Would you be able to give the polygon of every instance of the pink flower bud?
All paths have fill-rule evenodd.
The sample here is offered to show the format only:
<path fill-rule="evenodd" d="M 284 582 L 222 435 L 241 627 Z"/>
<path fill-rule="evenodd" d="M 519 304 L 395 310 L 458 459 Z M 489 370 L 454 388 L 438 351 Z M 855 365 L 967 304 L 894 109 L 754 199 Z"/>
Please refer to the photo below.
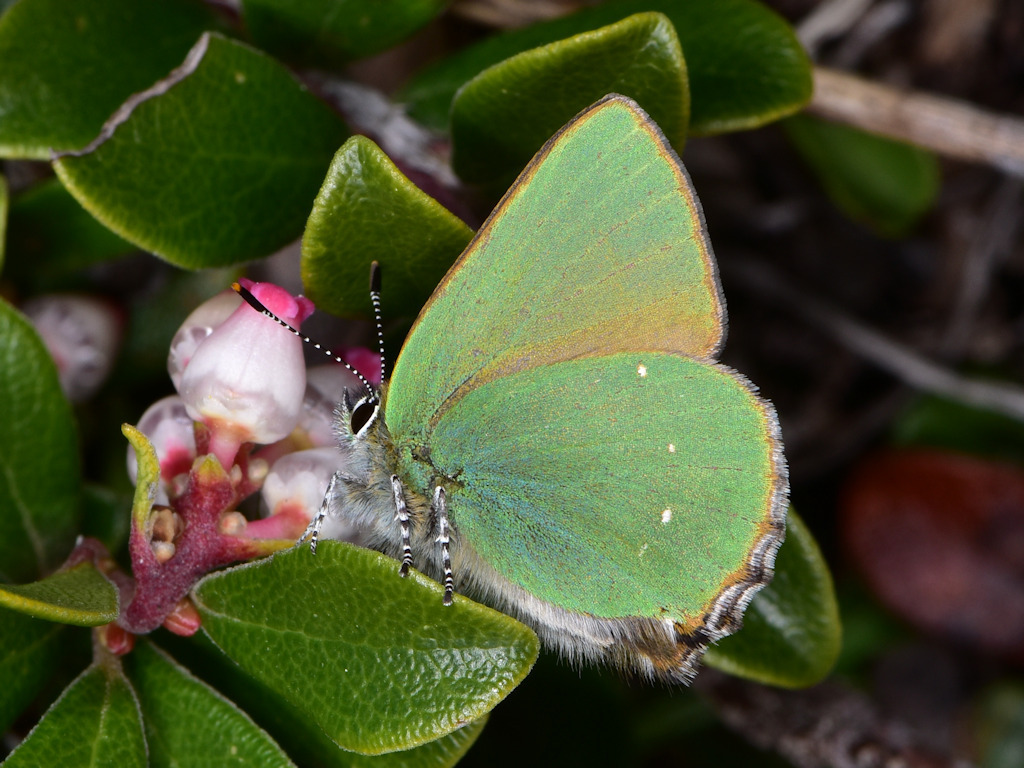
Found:
<path fill-rule="evenodd" d="M 344 454 L 338 447 L 309 449 L 285 455 L 275 462 L 262 487 L 261 497 L 270 515 L 300 515 L 307 523 L 320 509 L 332 475 L 344 466 Z M 350 522 L 335 514 L 330 514 L 320 535 L 324 538 L 352 541 L 357 541 L 358 529 Z"/>
<path fill-rule="evenodd" d="M 195 605 L 187 597 L 181 599 L 164 621 L 163 627 L 171 632 L 180 636 L 188 637 L 194 635 L 201 626 L 201 617 Z"/>
<path fill-rule="evenodd" d="M 190 416 L 210 429 L 210 450 L 225 467 L 230 467 L 242 442 L 272 443 L 288 435 L 297 424 L 305 390 L 305 369 L 301 340 L 289 331 L 243 303 L 196 348 L 183 372 L 178 389 Z M 275 284 L 246 282 L 246 287 L 270 310 L 296 328 L 313 310 L 313 304 L 303 297 L 293 297 Z"/>
<path fill-rule="evenodd" d="M 242 304 L 242 298 L 233 290 L 226 289 L 201 304 L 185 319 L 172 340 L 168 357 L 168 372 L 176 389 L 179 387 L 182 375 L 198 346 Z"/>
<path fill-rule="evenodd" d="M 381 382 L 381 371 L 380 354 L 365 347 L 354 347 L 346 350 L 342 355 L 343 359 L 351 365 L 364 376 L 373 386 L 379 386 Z"/>
<path fill-rule="evenodd" d="M 157 453 L 161 470 L 161 483 L 155 503 L 167 505 L 172 479 L 189 471 L 197 452 L 192 419 L 188 415 L 181 397 L 173 395 L 161 399 L 148 408 L 138 422 L 138 429 L 149 438 Z M 133 484 L 137 481 L 137 461 L 134 449 L 129 446 L 127 458 L 128 472 Z"/>
<path fill-rule="evenodd" d="M 112 367 L 121 337 L 120 319 L 115 308 L 105 301 L 88 296 L 70 295 L 50 295 L 36 298 L 25 303 L 23 311 L 33 324 L 47 347 L 57 366 L 61 386 L 70 401 L 80 402 L 87 399 L 96 392 L 106 379 Z"/>
<path fill-rule="evenodd" d="M 364 387 L 359 379 L 342 365 L 334 363 L 321 364 L 307 369 L 307 384 L 302 412 L 298 425 L 308 437 L 311 444 L 316 447 L 337 446 L 337 440 L 334 430 L 335 409 L 342 399 L 347 388 L 353 391 L 359 391 Z"/>

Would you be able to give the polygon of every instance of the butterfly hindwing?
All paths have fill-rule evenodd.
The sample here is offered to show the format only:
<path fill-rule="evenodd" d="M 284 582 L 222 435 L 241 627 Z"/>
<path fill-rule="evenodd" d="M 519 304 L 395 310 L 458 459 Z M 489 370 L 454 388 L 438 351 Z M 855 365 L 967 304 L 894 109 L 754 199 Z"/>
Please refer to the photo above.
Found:
<path fill-rule="evenodd" d="M 497 378 L 469 392 L 444 414 L 431 435 L 430 461 L 439 473 L 455 480 L 447 485 L 448 509 L 459 539 L 502 577 L 558 608 L 603 618 L 669 618 L 691 631 L 705 623 L 723 589 L 750 579 L 765 535 L 780 535 L 779 457 L 767 435 L 777 432 L 773 410 L 729 369 L 680 356 L 654 352 L 629 352 L 556 363 Z"/>

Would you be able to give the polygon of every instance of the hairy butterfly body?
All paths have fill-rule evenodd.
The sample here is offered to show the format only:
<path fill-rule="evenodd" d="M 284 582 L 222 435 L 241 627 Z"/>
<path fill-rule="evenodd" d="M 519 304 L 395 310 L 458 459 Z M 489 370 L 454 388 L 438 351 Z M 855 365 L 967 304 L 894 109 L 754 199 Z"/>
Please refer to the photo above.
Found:
<path fill-rule="evenodd" d="M 681 163 L 655 124 L 630 99 L 612 94 L 578 115 L 539 152 L 435 291 L 407 338 L 389 382 L 359 401 L 340 405 L 337 431 L 347 459 L 311 529 L 314 535 L 324 514 L 342 514 L 369 530 L 372 546 L 444 582 L 446 603 L 454 592 L 471 594 L 532 625 L 545 643 L 573 660 L 606 662 L 666 682 L 687 682 L 707 644 L 737 630 L 749 599 L 771 579 L 775 553 L 784 536 L 787 482 L 776 415 L 743 377 L 715 361 L 724 337 L 724 304 L 699 205 Z"/>

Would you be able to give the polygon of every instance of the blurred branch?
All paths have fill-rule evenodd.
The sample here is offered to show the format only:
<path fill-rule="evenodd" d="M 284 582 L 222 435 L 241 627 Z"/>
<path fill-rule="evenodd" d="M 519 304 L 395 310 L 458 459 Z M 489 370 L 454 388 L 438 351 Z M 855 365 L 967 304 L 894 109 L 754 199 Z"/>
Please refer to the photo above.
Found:
<path fill-rule="evenodd" d="M 751 289 L 792 310 L 834 337 L 847 348 L 885 370 L 912 387 L 970 405 L 995 411 L 1024 422 L 1024 388 L 1006 383 L 985 381 L 963 376 L 936 364 L 915 351 L 871 329 L 825 303 L 790 286 L 774 271 L 759 262 L 731 260 L 728 266 L 729 275 L 738 278 Z"/>
<path fill-rule="evenodd" d="M 705 668 L 694 685 L 709 701 L 725 723 L 759 748 L 776 751 L 799 768 L 887 768 L 892 765 L 907 768 L 964 768 L 969 763 L 955 757 L 939 754 L 923 746 L 909 724 L 884 719 L 865 695 L 830 680 L 806 690 L 788 691 L 746 682 Z"/>
<path fill-rule="evenodd" d="M 959 100 L 896 88 L 823 67 L 816 67 L 814 71 L 815 94 L 806 110 L 816 115 L 918 145 L 956 159 L 986 163 L 1013 175 L 1024 176 L 1024 120 L 983 110 Z"/>
<path fill-rule="evenodd" d="M 453 14 L 474 22 L 500 29 L 510 29 L 523 27 L 535 23 L 566 15 L 580 9 L 584 4 L 573 0 L 462 0 L 454 3 L 451 9 Z"/>
<path fill-rule="evenodd" d="M 974 328 L 976 318 L 988 293 L 999 259 L 1010 251 L 1021 224 L 1021 201 L 1024 185 L 1020 178 L 1010 177 L 1002 179 L 987 210 L 976 218 L 968 236 L 966 246 L 962 247 L 957 243 L 961 264 L 957 292 L 941 346 L 943 355 L 958 355 L 967 345 Z"/>

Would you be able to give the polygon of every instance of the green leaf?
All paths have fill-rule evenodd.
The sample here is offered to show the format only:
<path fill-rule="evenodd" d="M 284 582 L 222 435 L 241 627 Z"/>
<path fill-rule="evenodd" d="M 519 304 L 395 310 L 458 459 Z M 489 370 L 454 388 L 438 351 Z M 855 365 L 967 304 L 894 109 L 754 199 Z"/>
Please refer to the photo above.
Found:
<path fill-rule="evenodd" d="M 175 657 L 183 660 L 208 683 L 243 707 L 256 723 L 274 737 L 294 762 L 300 765 L 315 765 L 321 768 L 333 768 L 406 766 L 410 768 L 447 768 L 457 763 L 473 744 L 486 724 L 487 715 L 439 739 L 409 750 L 373 756 L 367 756 L 343 750 L 327 736 L 309 715 L 300 711 L 279 694 L 247 674 L 234 664 L 225 664 L 223 655 L 205 635 L 200 633 L 186 640 L 173 637 L 165 638 L 164 645 L 171 645 Z"/>
<path fill-rule="evenodd" d="M 689 111 L 689 95 L 684 58 L 671 22 L 661 13 L 636 14 L 614 24 L 519 54 L 487 69 L 462 86 L 454 98 L 451 111 L 452 167 L 463 180 L 472 183 L 496 181 L 507 182 L 527 164 L 549 137 L 581 111 L 610 92 L 632 97 L 649 112 L 669 139 L 680 149 L 686 134 Z"/>
<path fill-rule="evenodd" d="M 8 304 L 0 299 L 0 399 L 4 414 L 0 421 L 0 580 L 16 582 L 30 581 L 63 561 L 74 539 L 78 515 L 79 466 L 76 428 L 71 408 L 60 387 L 55 366 L 42 342 L 28 321 Z"/>
<path fill-rule="evenodd" d="M 127 541 L 130 525 L 130 519 L 124 512 L 131 507 L 132 497 L 117 490 L 96 484 L 87 483 L 82 486 L 82 535 L 100 540 L 109 552 L 117 552 Z"/>
<path fill-rule="evenodd" d="M 322 309 L 341 316 L 368 316 L 368 279 L 371 261 L 381 263 L 388 305 L 395 308 L 392 319 L 404 311 L 414 315 L 473 236 L 473 230 L 407 179 L 373 141 L 358 135 L 349 139 L 335 156 L 310 215 L 302 244 L 302 276 L 307 295 Z"/>
<path fill-rule="evenodd" d="M 449 0 L 300 0 L 243 0 L 242 9 L 248 31 L 260 47 L 287 60 L 322 66 L 336 65 L 383 51 L 402 41 L 441 12 Z"/>
<path fill-rule="evenodd" d="M 463 726 L 443 737 L 410 750 L 370 756 L 356 753 L 344 753 L 337 764 L 346 768 L 448 768 L 455 765 L 463 757 L 479 736 L 487 720 L 486 715 L 480 719 Z"/>
<path fill-rule="evenodd" d="M 149 751 L 149 766 L 212 766 L 257 765 L 264 768 L 295 765 L 273 740 L 233 703 L 196 678 L 171 658 L 147 641 L 141 640 L 125 662 L 128 674 L 135 686 L 141 707 Z"/>
<path fill-rule="evenodd" d="M 6 731 L 13 721 L 36 696 L 55 669 L 66 650 L 60 642 L 64 629 L 63 625 L 38 620 L 22 614 L 0 609 L 0 690 L 4 691 L 0 699 L 0 731 Z"/>
<path fill-rule="evenodd" d="M 149 522 L 160 479 L 160 466 L 156 451 L 146 435 L 133 425 L 123 424 L 121 430 L 135 452 L 138 465 L 137 478 L 131 513 L 133 529 L 144 530 Z"/>
<path fill-rule="evenodd" d="M 914 400 L 895 422 L 892 436 L 894 444 L 902 446 L 927 446 L 1024 464 L 1024 425 L 1019 420 L 988 410 L 974 407 L 958 402 L 931 396 L 922 396 Z"/>
<path fill-rule="evenodd" d="M 100 626 L 117 620 L 119 601 L 116 589 L 90 562 L 83 562 L 69 569 L 60 571 L 42 580 L 24 585 L 0 585 L 0 606 L 46 620 L 82 626 Z"/>
<path fill-rule="evenodd" d="M 831 576 L 813 536 L 799 516 L 790 508 L 788 514 L 787 537 L 777 555 L 774 578 L 768 586 L 756 595 L 745 613 L 743 629 L 709 649 L 705 657 L 708 665 L 734 675 L 764 683 L 786 687 L 805 687 L 820 681 L 831 669 L 839 653 L 841 641 L 841 626 Z"/>
<path fill-rule="evenodd" d="M 123 373 L 145 377 L 146 386 L 151 392 L 155 382 L 166 387 L 167 355 L 172 339 L 183 321 L 194 309 L 206 300 L 225 290 L 242 274 L 236 267 L 189 272 L 171 270 L 162 279 L 161 290 L 145 297 L 144 301 L 136 302 L 131 319 L 127 326 L 121 358 L 131 361 L 131 370 Z M 130 414 L 133 419 L 141 416 L 141 411 Z"/>
<path fill-rule="evenodd" d="M 253 49 L 215 34 L 204 35 L 175 74 L 135 100 L 105 130 L 100 139 L 81 153 L 61 156 L 54 164 L 60 178 L 80 203 L 104 224 L 133 243 L 181 267 L 196 268 L 227 265 L 271 253 L 298 237 L 324 171 L 346 132 L 339 119 L 274 60 Z"/>
<path fill-rule="evenodd" d="M 9 212 L 9 192 L 6 178 L 0 174 L 0 272 L 3 271 L 6 250 L 7 238 L 7 232 Z"/>
<path fill-rule="evenodd" d="M 973 714 L 974 726 L 971 730 L 975 738 L 975 753 L 978 758 L 977 764 L 983 768 L 1019 768 L 1024 762 L 1024 687 L 1018 682 L 1010 680 L 1001 680 L 990 686 L 975 705 Z"/>
<path fill-rule="evenodd" d="M 35 293 L 76 286 L 72 281 L 82 269 L 136 251 L 135 247 L 103 226 L 74 199 L 57 179 L 50 179 L 35 186 L 11 200 L 7 268 L 7 274 L 23 288 L 30 286 Z"/>
<path fill-rule="evenodd" d="M 234 662 L 310 716 L 340 747 L 365 754 L 378 754 L 415 747 L 450 733 L 488 712 L 525 677 L 538 655 L 538 640 L 532 631 L 507 616 L 458 596 L 453 607 L 442 606 L 442 587 L 418 573 L 400 579 L 396 561 L 374 552 L 334 542 L 324 542 L 315 557 L 301 546 L 270 558 L 206 577 L 193 592 L 207 634 Z"/>
<path fill-rule="evenodd" d="M 691 99 L 690 134 L 702 135 L 757 127 L 799 110 L 810 98 L 812 91 L 811 64 L 789 25 L 773 11 L 755 0 L 625 0 L 606 4 L 489 39 L 448 58 L 414 78 L 400 94 L 414 118 L 439 130 L 446 126 L 453 97 L 460 86 L 486 68 L 520 52 L 618 21 L 632 14 L 645 11 L 659 11 L 672 21 L 686 60 Z"/>
<path fill-rule="evenodd" d="M 918 147 L 873 134 L 848 126 L 829 122 L 801 114 L 785 121 L 784 126 L 791 141 L 816 174 L 832 201 L 850 217 L 866 224 L 884 236 L 897 237 L 906 233 L 933 204 L 938 191 L 939 174 L 937 161 L 933 155 Z"/>
<path fill-rule="evenodd" d="M 36 768 L 43 766 L 146 766 L 147 755 L 140 714 L 135 695 L 116 662 L 110 661 L 90 667 L 71 683 L 27 737 L 2 764 L 7 768 Z"/>
<path fill-rule="evenodd" d="M 132 94 L 148 87 L 175 67 L 204 30 L 213 27 L 214 17 L 202 3 L 179 0 L 140 3 L 135 0 L 109 0 L 69 5 L 63 0 L 19 0 L 0 20 L 0 116 L 0 156 L 49 160 L 52 150 L 61 151 L 82 148 L 96 136 L 104 122 Z"/>

